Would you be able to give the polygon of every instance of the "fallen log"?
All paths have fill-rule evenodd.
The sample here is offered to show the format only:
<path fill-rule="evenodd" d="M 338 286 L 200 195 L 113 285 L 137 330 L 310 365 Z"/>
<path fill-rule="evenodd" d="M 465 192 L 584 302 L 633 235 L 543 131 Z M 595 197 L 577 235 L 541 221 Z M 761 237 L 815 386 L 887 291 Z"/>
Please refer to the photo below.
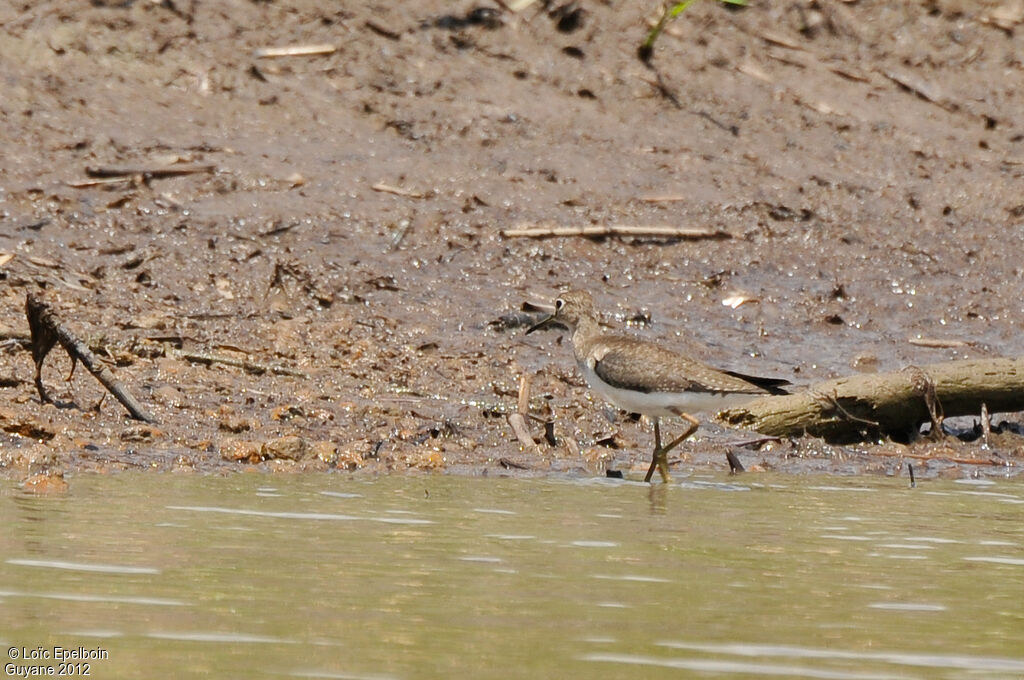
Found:
<path fill-rule="evenodd" d="M 782 436 L 814 435 L 835 442 L 847 442 L 882 436 L 904 441 L 915 438 L 923 423 L 931 421 L 934 432 L 938 432 L 944 417 L 979 415 L 984 407 L 989 412 L 1012 412 L 1024 410 L 1024 358 L 996 358 L 951 361 L 919 367 L 913 366 L 894 373 L 854 375 L 821 382 L 795 394 L 762 397 L 719 413 L 716 419 L 727 425 L 751 429 L 767 435 Z"/>

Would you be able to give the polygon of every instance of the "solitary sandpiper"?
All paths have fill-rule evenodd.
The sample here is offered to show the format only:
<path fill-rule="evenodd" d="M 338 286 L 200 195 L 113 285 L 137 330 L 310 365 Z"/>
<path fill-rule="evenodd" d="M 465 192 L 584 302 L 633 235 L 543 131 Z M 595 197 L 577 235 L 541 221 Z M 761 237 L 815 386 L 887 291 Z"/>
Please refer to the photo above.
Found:
<path fill-rule="evenodd" d="M 751 376 L 712 368 L 692 358 L 646 340 L 602 332 L 590 293 L 583 291 L 570 291 L 556 299 L 553 313 L 527 330 L 528 334 L 551 322 L 559 322 L 570 329 L 574 354 L 579 368 L 589 386 L 620 409 L 648 416 L 654 423 L 655 442 L 652 461 L 645 478 L 648 483 L 657 467 L 665 483 L 670 482 L 667 454 L 697 430 L 699 422 L 690 412 L 716 412 L 767 394 L 783 394 L 786 380 Z M 687 430 L 667 444 L 662 446 L 659 419 L 674 415 L 688 422 Z"/>

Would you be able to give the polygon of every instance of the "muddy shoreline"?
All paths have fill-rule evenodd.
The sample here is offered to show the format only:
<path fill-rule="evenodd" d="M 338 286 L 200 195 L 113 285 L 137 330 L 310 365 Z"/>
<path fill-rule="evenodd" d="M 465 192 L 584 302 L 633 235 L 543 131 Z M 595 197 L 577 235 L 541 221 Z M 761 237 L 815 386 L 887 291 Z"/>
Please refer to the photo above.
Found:
<path fill-rule="evenodd" d="M 410 471 L 519 475 L 632 473 L 647 466 L 651 429 L 593 399 L 575 371 L 566 339 L 556 332 L 525 338 L 518 317 L 525 301 L 545 301 L 567 287 L 590 289 L 611 326 L 658 339 L 724 368 L 811 382 L 859 371 L 887 371 L 950 359 L 1023 355 L 1024 137 L 1024 20 L 1008 2 L 862 2 L 755 3 L 737 12 L 698 2 L 659 39 L 649 65 L 635 54 L 658 9 L 654 3 L 539 3 L 517 14 L 486 3 L 378 3 L 372 8 L 323 8 L 320 3 L 240 3 L 228 13 L 208 3 L 38 3 L 0 8 L 0 149 L 0 476 L 21 480 L 33 475 L 136 469 L 210 472 L 340 470 L 358 474 Z M 1021 414 L 993 414 L 1008 426 L 989 441 L 885 442 L 839 447 L 808 438 L 736 449 L 747 468 L 839 474 L 904 474 L 910 461 L 920 477 L 1014 475 L 1024 466 Z M 42 378 L 59 404 L 42 404 L 35 390 L 24 305 L 28 292 L 42 295 L 154 414 L 159 424 L 133 422 L 81 367 L 67 384 L 68 357 L 49 357 Z M 751 436 L 710 426 L 680 448 L 676 469 L 727 470 L 724 453 Z M 565 227 L 666 226 L 709 235 L 506 236 L 523 225 Z M 531 419 L 540 453 L 525 452 L 508 425 L 524 374 L 531 380 Z M 316 54 L 267 58 L 261 48 L 328 45 Z"/>

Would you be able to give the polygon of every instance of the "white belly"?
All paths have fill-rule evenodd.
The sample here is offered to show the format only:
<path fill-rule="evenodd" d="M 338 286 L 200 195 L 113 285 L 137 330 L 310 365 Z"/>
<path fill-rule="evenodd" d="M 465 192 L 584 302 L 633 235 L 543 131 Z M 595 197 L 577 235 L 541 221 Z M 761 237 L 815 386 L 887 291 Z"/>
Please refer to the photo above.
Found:
<path fill-rule="evenodd" d="M 759 396 L 755 394 L 698 392 L 635 392 L 614 387 L 604 382 L 597 376 L 596 372 L 583 362 L 578 362 L 579 368 L 591 388 L 617 407 L 631 413 L 638 413 L 652 417 L 664 417 L 677 415 L 681 412 L 690 414 L 699 413 L 714 413 L 749 401 Z"/>

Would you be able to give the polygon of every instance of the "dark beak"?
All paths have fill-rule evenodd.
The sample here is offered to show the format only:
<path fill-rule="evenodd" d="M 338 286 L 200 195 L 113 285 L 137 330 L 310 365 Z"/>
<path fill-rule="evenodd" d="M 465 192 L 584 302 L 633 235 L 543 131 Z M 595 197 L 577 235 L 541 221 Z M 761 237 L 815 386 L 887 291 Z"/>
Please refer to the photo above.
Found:
<path fill-rule="evenodd" d="M 535 331 L 540 329 L 545 326 L 555 318 L 555 314 L 550 314 L 545 317 L 540 321 L 533 325 L 527 330 L 525 334 L 527 335 Z"/>

